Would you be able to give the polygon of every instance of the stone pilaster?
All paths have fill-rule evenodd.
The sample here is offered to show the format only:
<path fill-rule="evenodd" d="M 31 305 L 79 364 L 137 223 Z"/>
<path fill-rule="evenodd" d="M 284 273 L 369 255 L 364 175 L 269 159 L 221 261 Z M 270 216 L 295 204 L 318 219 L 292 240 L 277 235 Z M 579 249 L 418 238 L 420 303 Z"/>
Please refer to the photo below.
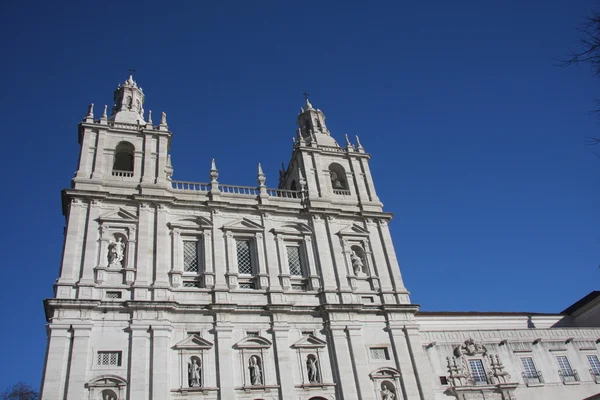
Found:
<path fill-rule="evenodd" d="M 353 175 L 357 190 L 357 195 L 358 201 L 362 204 L 370 201 L 369 193 L 367 188 L 365 184 L 364 175 L 361 166 L 360 159 L 353 157 L 349 157 L 349 164 Z M 350 185 L 351 187 L 355 185 Z"/>
<path fill-rule="evenodd" d="M 106 131 L 100 131 L 97 135 L 96 148 L 96 154 L 94 166 L 93 168 L 92 179 L 103 179 L 104 175 L 104 164 L 106 156 L 105 151 Z"/>
<path fill-rule="evenodd" d="M 388 268 L 394 290 L 400 293 L 404 293 L 399 300 L 400 303 L 406 304 L 410 303 L 407 292 L 402 279 L 400 270 L 388 225 L 386 220 L 379 220 L 378 222 L 380 235 L 384 251 L 386 255 Z"/>
<path fill-rule="evenodd" d="M 96 150 L 96 141 L 97 133 L 93 131 L 89 128 L 79 128 L 83 130 L 83 141 L 81 145 L 80 156 L 80 160 L 77 173 L 76 174 L 75 180 L 89 179 L 91 175 L 93 158 Z"/>
<path fill-rule="evenodd" d="M 165 170 L 167 162 L 168 148 L 168 137 L 161 135 L 158 139 L 157 162 L 157 167 L 158 175 L 156 179 L 156 183 L 162 186 L 167 186 L 171 183 L 166 179 L 166 174 Z"/>
<path fill-rule="evenodd" d="M 395 323 L 388 323 L 387 329 L 389 333 L 396 367 L 400 372 L 402 376 L 402 383 L 403 387 L 401 389 L 406 400 L 421 400 L 419 388 L 416 379 L 415 372 L 413 367 L 411 355 L 406 337 L 402 325 Z"/>
<path fill-rule="evenodd" d="M 66 398 L 81 399 L 85 398 L 86 391 L 85 384 L 87 380 L 86 373 L 89 369 L 90 340 L 92 325 L 73 325 L 72 329 L 73 335 L 73 341 L 71 353 L 71 361 L 69 369 L 70 373 L 68 381 L 67 394 Z"/>
<path fill-rule="evenodd" d="M 147 289 L 152 273 L 153 264 L 152 249 L 154 238 L 154 215 L 153 211 L 148 204 L 141 203 L 139 206 L 139 218 L 137 248 L 137 263 L 136 280 L 134 284 L 135 288 L 134 299 L 143 300 L 147 300 Z"/>
<path fill-rule="evenodd" d="M 269 288 L 269 292 L 279 292 L 282 290 L 279 278 L 279 264 L 277 255 L 278 251 L 276 247 L 276 242 L 279 238 L 272 233 L 273 224 L 270 215 L 264 214 L 262 220 L 264 228 L 264 232 L 266 256 L 267 271 L 269 275 L 269 279 L 270 283 Z"/>
<path fill-rule="evenodd" d="M 367 188 L 369 192 L 370 201 L 375 203 L 379 203 L 380 201 L 376 193 L 375 188 L 370 169 L 367 158 L 360 158 L 360 162 L 362 166 L 362 170 L 364 173 Z"/>
<path fill-rule="evenodd" d="M 275 359 L 278 382 L 280 386 L 280 395 L 282 399 L 292 398 L 294 391 L 294 381 L 291 368 L 293 360 L 289 342 L 289 325 L 285 321 L 287 316 L 283 315 L 276 315 L 273 317 L 282 321 L 274 321 L 272 327 L 275 349 Z"/>
<path fill-rule="evenodd" d="M 421 396 L 423 400 L 433 399 L 434 396 L 433 391 L 433 386 L 434 378 L 431 374 L 427 358 L 424 352 L 419 332 L 417 326 L 411 327 L 406 326 L 404 330 L 406 337 L 410 353 L 416 369 L 416 375 L 417 383 L 419 386 Z"/>
<path fill-rule="evenodd" d="M 94 268 L 97 266 L 100 242 L 99 226 L 97 220 L 100 213 L 100 202 L 96 200 L 92 200 L 88 210 L 87 221 L 86 238 L 84 250 L 84 259 L 79 286 L 94 286 Z M 79 298 L 91 298 L 92 294 L 91 290 L 80 289 Z"/>
<path fill-rule="evenodd" d="M 202 241 L 203 239 L 204 261 L 204 272 L 203 270 L 204 278 L 204 286 L 207 288 L 213 288 L 215 284 L 215 277 L 213 259 L 213 249 L 212 230 L 206 228 L 203 232 Z"/>
<path fill-rule="evenodd" d="M 154 287 L 168 287 L 169 283 L 169 276 L 168 278 L 169 267 L 170 251 L 168 230 L 167 223 L 167 216 L 168 210 L 166 206 L 162 205 L 158 205 L 156 208 L 156 218 L 157 222 L 156 227 L 156 275 L 154 285 Z"/>
<path fill-rule="evenodd" d="M 152 331 L 153 339 L 152 343 L 153 347 L 152 356 L 152 395 L 153 399 L 168 399 L 170 396 L 170 368 L 165 367 L 169 359 L 171 326 L 152 325 Z"/>
<path fill-rule="evenodd" d="M 60 276 L 56 285 L 70 285 L 75 283 L 79 277 L 79 269 L 81 265 L 81 261 L 83 256 L 83 244 L 84 232 L 86 224 L 85 217 L 86 219 L 88 205 L 79 199 L 71 199 L 67 224 Z M 69 295 L 64 296 L 59 288 L 56 297 L 70 297 L 70 291 L 68 291 Z"/>
<path fill-rule="evenodd" d="M 364 400 L 376 400 L 372 388 L 372 384 L 369 375 L 370 371 L 366 352 L 366 348 L 363 339 L 360 325 L 348 325 L 347 329 L 353 363 L 357 377 L 356 383 L 358 387 L 359 399 Z"/>
<path fill-rule="evenodd" d="M 350 350 L 345 330 L 345 326 L 341 325 L 330 325 L 329 328 L 331 338 L 332 338 L 335 355 L 336 382 L 340 394 L 341 394 L 340 398 L 346 400 L 355 399 L 359 399 L 358 390 L 356 384 L 352 361 L 350 354 Z"/>
<path fill-rule="evenodd" d="M 212 213 L 213 235 L 212 234 L 213 242 L 213 260 L 215 268 L 215 290 L 227 290 L 226 274 L 228 266 L 227 252 L 231 249 L 226 249 L 225 238 L 223 233 L 220 229 L 223 223 L 221 212 L 214 209 Z"/>
<path fill-rule="evenodd" d="M 325 222 L 321 216 L 313 215 L 312 222 L 315 235 L 317 250 L 317 254 L 322 276 L 323 286 L 325 292 L 334 291 L 338 288 L 333 283 L 335 282 L 336 278 L 332 256 L 330 251 L 328 233 L 325 224 Z"/>
<path fill-rule="evenodd" d="M 234 361 L 232 351 L 232 336 L 233 326 L 228 322 L 218 321 L 215 326 L 217 353 L 219 369 L 218 370 L 218 383 L 220 390 L 220 400 L 235 400 L 234 379 Z M 219 316 L 222 318 L 225 316 Z"/>
<path fill-rule="evenodd" d="M 43 375 L 40 397 L 41 400 L 52 400 L 64 398 L 64 394 L 69 353 L 71 341 L 71 334 L 69 331 L 70 325 L 53 324 L 49 324 L 47 328 L 48 332 L 48 341 L 46 359 Z"/>
<path fill-rule="evenodd" d="M 144 143 L 143 166 L 144 164 L 143 170 L 142 183 L 153 184 L 155 179 L 155 170 L 152 166 L 153 162 L 153 151 L 152 147 L 153 139 L 152 134 L 146 133 L 144 136 Z"/>
<path fill-rule="evenodd" d="M 150 392 L 149 393 L 150 383 L 150 346 L 149 325 L 131 325 L 130 328 L 131 339 L 129 377 L 129 399 L 149 400 Z"/>
<path fill-rule="evenodd" d="M 331 245 L 332 252 L 333 267 L 336 272 L 337 282 L 339 290 L 342 292 L 350 293 L 352 290 L 349 285 L 348 278 L 348 271 L 344 260 L 345 254 L 338 236 L 334 234 L 337 229 L 335 221 L 330 217 L 328 217 L 326 222 L 328 243 Z M 343 296 L 345 303 L 350 303 L 351 296 Z"/>

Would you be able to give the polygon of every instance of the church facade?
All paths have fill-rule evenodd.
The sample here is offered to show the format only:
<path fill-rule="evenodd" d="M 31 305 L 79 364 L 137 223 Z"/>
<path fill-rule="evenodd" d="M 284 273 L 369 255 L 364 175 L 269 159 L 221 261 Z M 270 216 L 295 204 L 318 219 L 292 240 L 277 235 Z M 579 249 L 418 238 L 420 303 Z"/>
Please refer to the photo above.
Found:
<path fill-rule="evenodd" d="M 48 324 L 48 344 L 41 393 L 41 399 L 131 400 L 160 399 L 436 400 L 444 399 L 585 399 L 600 391 L 600 365 L 597 344 L 600 332 L 590 321 L 559 314 L 419 313 L 403 282 L 388 225 L 393 215 L 383 210 L 369 167 L 370 156 L 358 140 L 340 145 L 328 130 L 324 114 L 307 100 L 298 117 L 297 137 L 287 168 L 280 171 L 278 188 L 268 188 L 261 166 L 257 165 L 257 187 L 220 184 L 217 165 L 213 159 L 207 183 L 175 181 L 169 151 L 172 135 L 163 112 L 154 125 L 151 113 L 143 111 L 144 93 L 131 76 L 114 91 L 114 106 L 96 119 L 92 106 L 79 127 L 80 160 L 71 187 L 61 193 L 66 221 L 64 249 L 54 297 L 44 302 Z"/>

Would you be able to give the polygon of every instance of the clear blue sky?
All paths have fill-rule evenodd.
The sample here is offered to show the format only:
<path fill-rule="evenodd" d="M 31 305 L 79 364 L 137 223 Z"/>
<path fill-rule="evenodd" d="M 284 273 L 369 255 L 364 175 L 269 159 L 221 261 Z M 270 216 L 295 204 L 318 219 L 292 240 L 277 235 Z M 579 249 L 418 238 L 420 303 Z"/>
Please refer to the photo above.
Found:
<path fill-rule="evenodd" d="M 257 161 L 263 163 L 269 186 L 277 186 L 277 166 L 290 158 L 296 118 L 304 90 L 310 92 L 312 103 L 326 113 L 329 128 L 338 140 L 357 133 L 372 156 L 371 166 L 380 199 L 395 216 L 391 227 L 403 275 L 413 299 L 424 310 L 465 310 L 558 312 L 598 287 L 600 256 L 599 237 L 600 160 L 585 143 L 585 136 L 600 135 L 598 120 L 591 112 L 599 95 L 598 83 L 587 67 L 558 68 L 552 58 L 564 56 L 577 41 L 576 27 L 597 3 L 593 1 L 378 1 L 295 2 L 283 1 L 94 2 L 4 1 L 0 5 L 2 149 L 4 194 L 0 199 L 3 217 L 1 315 L 5 324 L 0 333 L 2 367 L 0 390 L 18 380 L 39 386 L 46 343 L 42 300 L 52 295 L 52 285 L 58 274 L 63 240 L 60 189 L 68 187 L 78 159 L 77 126 L 91 101 L 99 114 L 103 104 L 110 104 L 115 83 L 124 81 L 131 66 L 146 95 L 145 110 L 165 111 L 174 134 L 171 153 L 177 180 L 207 181 L 211 157 L 216 158 L 222 183 L 255 185 Z"/>

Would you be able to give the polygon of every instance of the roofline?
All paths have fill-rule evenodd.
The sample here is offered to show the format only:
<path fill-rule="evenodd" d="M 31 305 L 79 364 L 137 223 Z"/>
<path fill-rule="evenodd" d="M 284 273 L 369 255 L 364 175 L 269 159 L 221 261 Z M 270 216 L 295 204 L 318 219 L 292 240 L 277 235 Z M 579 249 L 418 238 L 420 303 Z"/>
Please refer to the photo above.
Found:
<path fill-rule="evenodd" d="M 600 296 L 600 291 L 592 291 L 587 295 L 582 298 L 561 312 L 564 314 L 570 315 L 574 313 L 576 311 L 588 304 Z"/>
<path fill-rule="evenodd" d="M 525 317 L 534 316 L 546 316 L 561 317 L 565 315 L 562 313 L 547 313 L 525 312 L 492 312 L 470 311 L 418 311 L 416 314 L 417 318 L 419 316 L 527 316 Z"/>

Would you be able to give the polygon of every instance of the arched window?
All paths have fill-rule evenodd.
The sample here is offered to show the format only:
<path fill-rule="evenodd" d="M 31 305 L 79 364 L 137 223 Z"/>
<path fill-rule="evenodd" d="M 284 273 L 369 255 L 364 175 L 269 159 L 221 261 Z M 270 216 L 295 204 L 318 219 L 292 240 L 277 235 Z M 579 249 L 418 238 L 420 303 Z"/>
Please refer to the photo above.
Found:
<path fill-rule="evenodd" d="M 333 163 L 329 165 L 330 178 L 334 192 L 338 190 L 349 191 L 348 184 L 346 178 L 346 174 L 344 169 L 341 165 L 336 163 Z"/>
<path fill-rule="evenodd" d="M 131 143 L 127 142 L 120 142 L 115 149 L 115 153 L 113 167 L 113 176 L 115 171 L 128 172 L 134 172 L 134 156 L 135 148 Z"/>

